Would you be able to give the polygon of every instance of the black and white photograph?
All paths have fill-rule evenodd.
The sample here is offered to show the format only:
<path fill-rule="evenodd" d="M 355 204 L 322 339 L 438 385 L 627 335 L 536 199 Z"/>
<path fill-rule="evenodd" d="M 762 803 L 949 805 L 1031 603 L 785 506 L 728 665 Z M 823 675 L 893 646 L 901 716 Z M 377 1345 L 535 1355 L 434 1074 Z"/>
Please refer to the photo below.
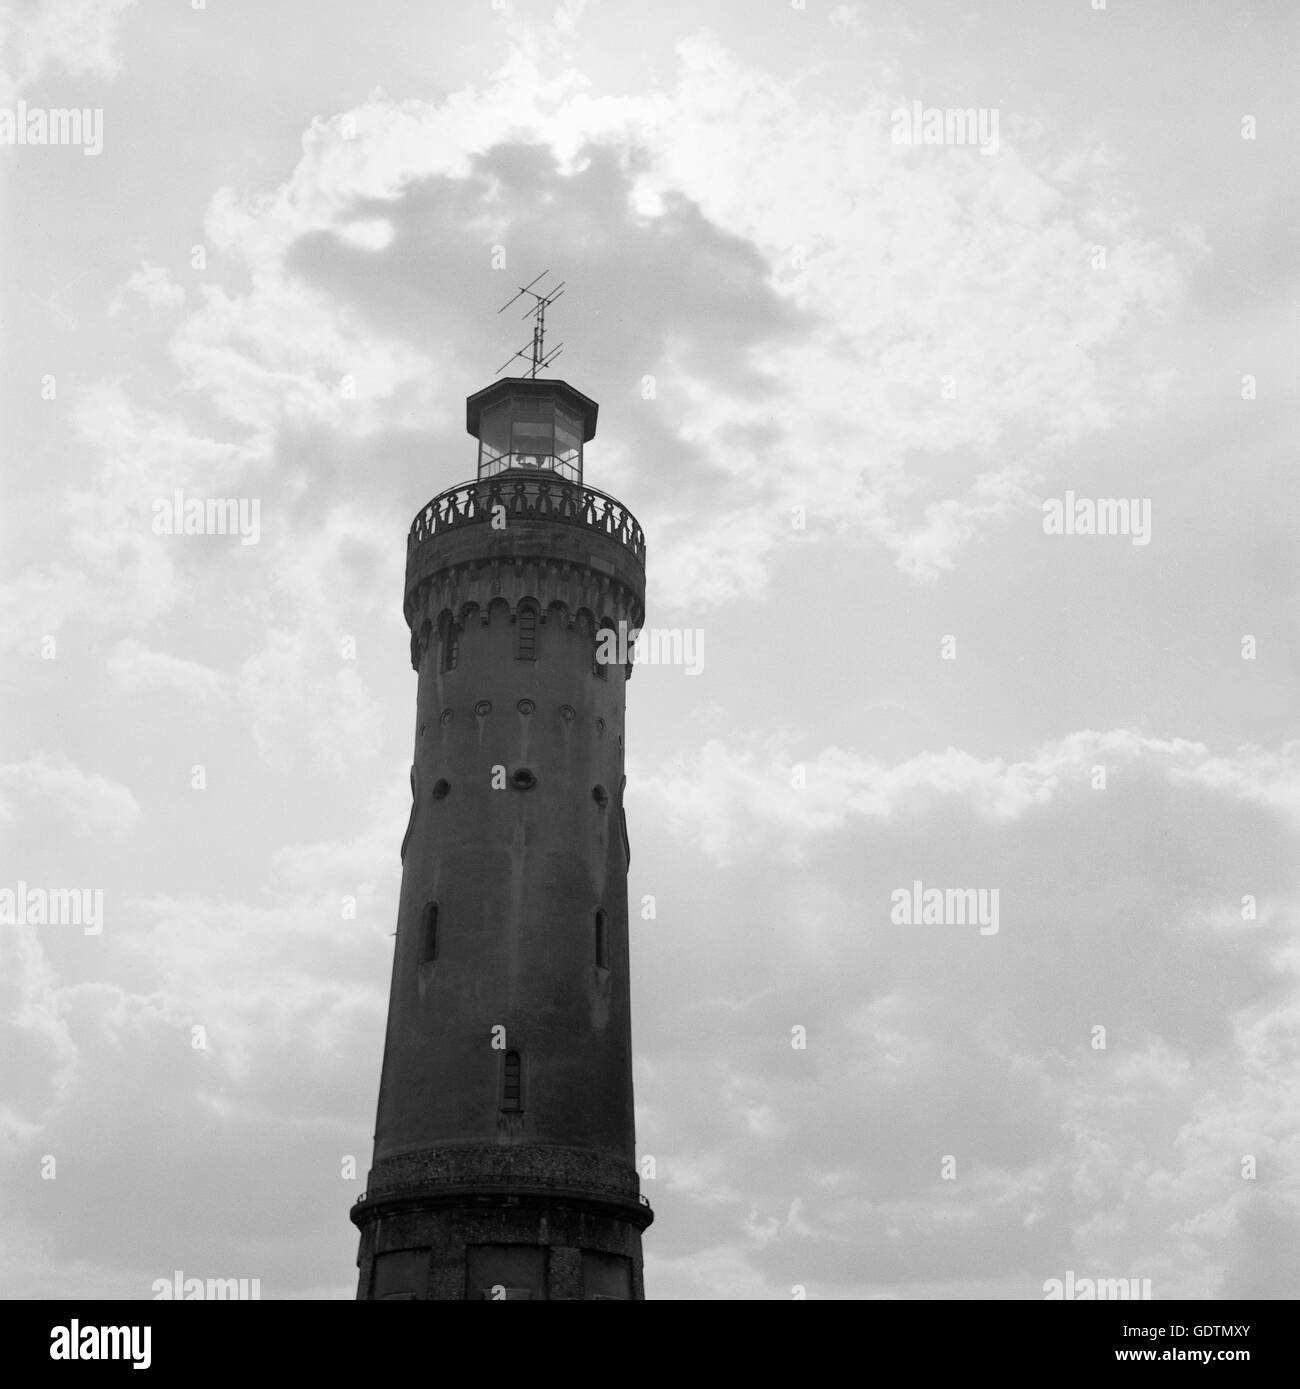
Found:
<path fill-rule="evenodd" d="M 876 1303 L 873 1338 L 918 1304 L 1017 1304 L 1016 1325 L 1068 1348 L 1097 1310 L 1049 1305 L 1117 1303 L 1094 1362 L 1260 1360 L 1246 1309 L 1300 1298 L 1300 493 L 1299 6 L 1275 0 L 8 0 L 0 4 L 0 538 L 0 1304 L 35 1303 L 41 1361 L 117 1360 L 171 1374 L 198 1362 L 149 1339 L 149 1323 L 202 1326 L 216 1356 L 257 1308 L 166 1309 L 162 1304 L 532 1300 Z M 363 1309 L 312 1322 L 350 1342 Z"/>

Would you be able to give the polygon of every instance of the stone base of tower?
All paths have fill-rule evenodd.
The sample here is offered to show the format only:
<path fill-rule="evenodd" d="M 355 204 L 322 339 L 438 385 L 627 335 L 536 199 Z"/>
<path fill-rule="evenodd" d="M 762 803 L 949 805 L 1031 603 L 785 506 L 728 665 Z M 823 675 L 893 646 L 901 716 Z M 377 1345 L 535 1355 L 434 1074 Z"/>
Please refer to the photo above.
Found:
<path fill-rule="evenodd" d="M 363 1200 L 352 1209 L 352 1219 L 360 1230 L 358 1299 L 367 1300 L 643 1300 L 641 1233 L 653 1218 L 647 1204 L 578 1193 L 426 1190 Z"/>

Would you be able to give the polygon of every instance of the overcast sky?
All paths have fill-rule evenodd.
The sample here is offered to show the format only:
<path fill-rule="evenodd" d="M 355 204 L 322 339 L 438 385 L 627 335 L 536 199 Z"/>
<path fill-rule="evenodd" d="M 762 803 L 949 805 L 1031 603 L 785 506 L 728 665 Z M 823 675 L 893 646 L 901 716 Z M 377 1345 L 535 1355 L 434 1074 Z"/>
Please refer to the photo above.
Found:
<path fill-rule="evenodd" d="M 586 480 L 626 501 L 648 536 L 648 625 L 702 631 L 704 667 L 639 666 L 628 690 L 628 809 L 638 1155 L 654 1158 L 645 1283 L 650 1298 L 1042 1297 L 1045 1279 L 1150 1277 L 1154 1297 L 1300 1296 L 1300 1012 L 1295 938 L 1300 784 L 1296 615 L 1296 12 L 1289 0 L 951 0 L 555 2 L 44 0 L 4 5 L 0 108 L 101 111 L 101 146 L 2 145 L 4 493 L 0 595 L 0 890 L 101 889 L 103 925 L 0 924 L 0 1295 L 149 1297 L 158 1277 L 260 1277 L 263 1297 L 352 1297 L 357 1239 L 347 1214 L 369 1167 L 409 789 L 415 689 L 401 607 L 407 526 L 428 498 L 474 473 L 463 405 L 528 333 L 497 305 L 547 267 L 570 286 L 552 315 L 558 374 L 601 404 Z M 257 540 L 154 534 L 154 501 L 176 496 L 258 501 Z M 997 926 L 901 921 L 892 894 L 914 885 L 998 891 Z M 1070 504 L 1130 500 L 1128 534 L 1052 534 L 1044 522 Z M 916 109 L 978 112 L 982 141 L 903 142 Z"/>

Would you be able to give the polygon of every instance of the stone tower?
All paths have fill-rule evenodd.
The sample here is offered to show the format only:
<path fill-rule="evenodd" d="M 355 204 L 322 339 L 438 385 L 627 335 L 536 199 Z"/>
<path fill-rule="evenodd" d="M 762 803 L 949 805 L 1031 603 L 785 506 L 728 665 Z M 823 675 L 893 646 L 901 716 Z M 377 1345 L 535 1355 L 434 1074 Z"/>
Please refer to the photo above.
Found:
<path fill-rule="evenodd" d="M 624 635 L 642 626 L 645 537 L 623 504 L 583 484 L 583 448 L 596 432 L 597 404 L 564 382 L 533 377 L 502 379 L 467 400 L 467 429 L 478 441 L 478 478 L 437 495 L 417 516 L 408 537 L 404 608 L 418 683 L 411 815 L 402 846 L 403 869 L 374 1151 L 366 1192 L 350 1213 L 360 1232 L 358 1297 L 365 1299 L 642 1299 L 641 1235 L 653 1216 L 639 1189 L 634 1149 L 626 876 L 630 853 L 623 807 L 625 686 L 632 664 L 606 663 L 602 628 Z"/>

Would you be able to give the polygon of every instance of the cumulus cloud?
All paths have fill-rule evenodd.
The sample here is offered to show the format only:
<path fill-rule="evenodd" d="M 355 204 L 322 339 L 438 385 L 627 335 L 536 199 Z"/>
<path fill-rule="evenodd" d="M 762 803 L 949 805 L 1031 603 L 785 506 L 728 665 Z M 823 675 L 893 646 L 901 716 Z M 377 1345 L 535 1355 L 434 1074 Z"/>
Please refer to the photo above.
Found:
<path fill-rule="evenodd" d="M 142 817 L 141 806 L 128 788 L 98 773 L 87 773 L 62 755 L 40 755 L 18 762 L 0 765 L 0 811 L 11 824 L 19 808 L 39 807 L 43 812 L 52 812 L 69 833 L 88 831 L 121 838 L 137 827 Z"/>
<path fill-rule="evenodd" d="M 126 304 L 128 295 L 136 295 L 154 310 L 165 310 L 178 308 L 185 302 L 185 289 L 172 281 L 166 268 L 146 262 L 129 276 L 122 288 L 116 293 L 110 305 L 109 312 L 111 316 L 120 313 Z"/>
<path fill-rule="evenodd" d="M 136 640 L 128 638 L 118 642 L 107 659 L 107 671 L 116 688 L 126 692 L 138 692 L 154 690 L 170 691 L 204 703 L 223 700 L 229 693 L 228 677 L 200 663 L 152 651 Z"/>
<path fill-rule="evenodd" d="M 669 218 L 686 198 L 715 233 L 756 251 L 772 293 L 818 332 L 789 333 L 725 356 L 691 349 L 718 311 L 717 294 L 742 266 L 719 263 L 705 295 L 671 293 L 672 267 L 660 272 L 674 319 L 647 341 L 629 373 L 657 375 L 660 399 L 673 402 L 670 429 L 716 476 L 714 488 L 692 489 L 693 513 L 718 511 L 723 478 L 731 493 L 708 529 L 711 546 L 720 527 L 745 537 L 743 563 L 719 562 L 711 582 L 698 585 L 699 524 L 675 522 L 667 495 L 642 508 L 656 528 L 662 602 L 712 604 L 759 588 L 783 538 L 772 518 L 798 504 L 833 519 L 837 528 L 884 543 L 907 576 L 933 583 L 972 540 L 1032 503 L 1025 486 L 1059 447 L 1108 425 L 1121 391 L 1145 392 L 1143 378 L 1104 376 L 1096 354 L 1112 348 L 1134 314 L 1167 304 L 1180 290 L 1185 247 L 1163 247 L 1125 228 L 1130 210 L 1102 193 L 1081 206 L 1075 192 L 1099 170 L 1015 132 L 995 165 L 891 145 L 887 113 L 899 99 L 883 67 L 862 87 L 852 116 L 832 115 L 828 97 L 747 69 L 712 37 L 682 40 L 675 93 L 593 101 L 570 70 L 547 75 L 523 38 L 488 86 L 454 103 L 372 101 L 313 125 L 294 173 L 271 194 L 221 190 L 207 213 L 209 239 L 252 271 L 253 288 L 235 297 L 211 285 L 174 339 L 175 356 L 193 386 L 211 394 L 228 416 L 260 430 L 311 419 L 334 430 L 374 430 L 387 404 L 431 377 L 434 338 L 422 352 L 373 330 L 357 305 L 341 305 L 288 271 L 313 238 L 327 233 L 401 276 L 415 269 L 400 232 L 422 183 L 475 181 L 494 150 L 529 144 L 554 159 L 561 193 L 599 150 L 629 150 L 636 172 L 622 201 L 600 209 L 592 230 L 600 237 Z M 508 203 L 494 216 L 490 199 L 466 206 L 462 228 L 485 256 L 518 216 Z M 999 439 L 1026 424 L 1038 428 L 1042 456 L 1031 465 L 996 459 Z M 967 451 L 965 497 L 951 497 L 948 473 L 929 478 L 921 457 Z M 1106 227 L 1124 275 L 1097 276 L 1086 258 L 1097 225 Z M 706 246 L 699 237 L 674 272 L 687 283 Z M 764 430 L 753 429 L 754 383 L 762 382 Z M 513 166 L 502 162 L 495 189 L 508 191 Z M 725 374 L 749 373 L 743 390 Z"/>

